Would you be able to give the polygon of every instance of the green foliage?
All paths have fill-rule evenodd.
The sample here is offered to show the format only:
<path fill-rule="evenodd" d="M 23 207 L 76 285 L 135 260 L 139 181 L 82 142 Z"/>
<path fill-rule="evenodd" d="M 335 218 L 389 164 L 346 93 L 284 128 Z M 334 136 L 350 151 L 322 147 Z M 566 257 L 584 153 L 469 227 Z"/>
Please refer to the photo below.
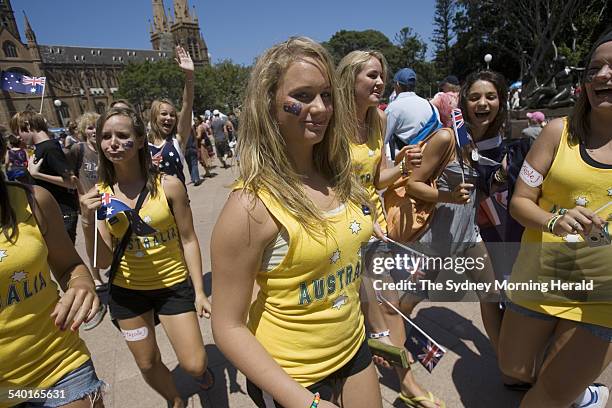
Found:
<path fill-rule="evenodd" d="M 393 42 L 382 33 L 375 30 L 353 31 L 341 30 L 334 34 L 329 41 L 323 43 L 337 63 L 347 54 L 355 50 L 376 50 L 383 53 L 389 64 L 389 76 L 386 88 L 386 95 L 390 95 L 392 88 L 392 78 L 395 72 L 404 67 L 411 67 L 417 74 L 417 92 L 425 96 L 429 95 L 432 73 L 432 64 L 425 61 L 427 46 L 421 38 L 409 27 L 404 27 L 396 35 Z"/>
<path fill-rule="evenodd" d="M 394 47 L 390 40 L 382 33 L 376 30 L 354 31 L 341 30 L 337 32 L 331 37 L 329 41 L 323 43 L 333 57 L 336 64 L 347 54 L 355 50 L 377 50 L 385 54 Z"/>
<path fill-rule="evenodd" d="M 128 64 L 119 77 L 119 89 L 114 98 L 121 98 L 129 100 L 138 109 L 142 111 L 149 107 L 152 101 L 158 98 L 166 98 L 174 102 L 178 107 L 182 98 L 183 82 L 183 75 L 179 67 L 172 60 L 165 60 L 154 62 L 132 63 Z"/>
<path fill-rule="evenodd" d="M 436 0 L 434 18 L 434 28 L 432 38 L 432 42 L 435 47 L 435 63 L 439 73 L 443 76 L 450 74 L 452 65 L 452 52 L 451 43 L 453 39 L 453 19 L 455 12 L 455 0 Z"/>
<path fill-rule="evenodd" d="M 184 84 L 184 74 L 174 61 L 164 60 L 165 61 L 136 63 L 128 64 L 119 77 L 119 89 L 114 97 L 127 99 L 142 112 L 149 108 L 153 100 L 160 98 L 168 98 L 180 109 Z M 235 64 L 227 60 L 212 66 L 197 67 L 195 75 L 195 86 L 194 109 L 198 113 L 207 109 L 219 109 L 223 111 L 229 111 L 239 106 L 248 80 L 249 68 Z"/>

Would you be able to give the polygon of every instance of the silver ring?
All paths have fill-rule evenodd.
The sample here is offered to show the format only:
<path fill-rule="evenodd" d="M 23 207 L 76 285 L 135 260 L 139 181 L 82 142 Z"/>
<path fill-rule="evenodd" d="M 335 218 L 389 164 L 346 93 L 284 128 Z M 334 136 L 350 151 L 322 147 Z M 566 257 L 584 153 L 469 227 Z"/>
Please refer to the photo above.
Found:
<path fill-rule="evenodd" d="M 581 224 L 579 222 L 575 222 L 572 226 L 573 230 L 577 231 Z"/>

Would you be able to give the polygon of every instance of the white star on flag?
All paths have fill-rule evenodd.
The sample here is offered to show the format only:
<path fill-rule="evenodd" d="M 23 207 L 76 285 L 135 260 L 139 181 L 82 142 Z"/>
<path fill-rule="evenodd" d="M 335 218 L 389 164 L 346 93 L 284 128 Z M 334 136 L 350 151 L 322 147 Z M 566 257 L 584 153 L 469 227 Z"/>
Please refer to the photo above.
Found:
<path fill-rule="evenodd" d="M 1 263 L 6 256 L 7 258 L 7 254 L 6 252 L 8 251 L 0 249 L 0 261 Z"/>
<path fill-rule="evenodd" d="M 114 210 L 113 209 L 112 207 L 108 207 L 107 210 L 107 217 L 111 216 L 112 215 Z"/>
<path fill-rule="evenodd" d="M 35 89 L 34 87 L 30 89 L 31 94 L 32 93 L 36 93 L 36 87 Z"/>
<path fill-rule="evenodd" d="M 148 224 L 152 221 L 151 217 L 147 215 L 147 217 L 146 215 L 143 219 L 144 222 Z"/>
<path fill-rule="evenodd" d="M 169 156 L 172 157 L 174 156 L 174 154 L 171 150 L 171 152 L 169 152 Z"/>
<path fill-rule="evenodd" d="M 169 162 L 165 162 L 165 166 L 169 166 Z"/>
<path fill-rule="evenodd" d="M 26 279 L 28 274 L 23 271 L 18 271 L 20 272 L 14 272 L 14 273 L 11 277 L 12 281 L 18 283 L 16 282 L 21 282 L 21 281 Z"/>
<path fill-rule="evenodd" d="M 355 220 L 353 220 L 349 227 L 350 231 L 351 229 L 352 234 L 358 234 L 359 231 L 361 231 L 361 227 L 359 223 Z"/>
<path fill-rule="evenodd" d="M 586 197 L 582 196 L 579 196 L 575 201 L 576 205 L 585 207 L 587 206 L 589 202 Z"/>
<path fill-rule="evenodd" d="M 331 257 L 330 258 L 330 262 L 331 264 L 335 264 L 340 258 L 340 253 L 339 249 L 336 249 L 333 253 Z"/>

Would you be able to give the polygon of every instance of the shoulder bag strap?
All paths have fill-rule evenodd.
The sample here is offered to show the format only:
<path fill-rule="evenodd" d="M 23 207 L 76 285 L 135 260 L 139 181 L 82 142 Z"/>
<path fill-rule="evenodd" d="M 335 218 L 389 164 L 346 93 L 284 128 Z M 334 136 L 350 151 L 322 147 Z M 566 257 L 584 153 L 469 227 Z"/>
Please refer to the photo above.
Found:
<path fill-rule="evenodd" d="M 121 258 L 122 258 L 130 238 L 132 234 L 132 227 L 130 222 L 124 235 L 118 245 L 115 249 L 113 253 L 113 258 L 109 272 L 109 276 L 108 287 L 109 293 L 112 286 L 112 282 L 115 274 L 118 269 Z M 136 206 L 133 210 L 137 214 L 140 210 L 148 193 L 148 188 L 145 182 L 145 185 L 140 193 L 137 201 Z"/>

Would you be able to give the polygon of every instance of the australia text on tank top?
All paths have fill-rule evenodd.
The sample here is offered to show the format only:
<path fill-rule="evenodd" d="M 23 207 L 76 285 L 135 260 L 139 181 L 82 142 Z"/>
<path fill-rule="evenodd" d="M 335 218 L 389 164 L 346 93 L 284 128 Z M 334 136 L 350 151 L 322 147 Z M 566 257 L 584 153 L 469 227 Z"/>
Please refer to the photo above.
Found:
<path fill-rule="evenodd" d="M 183 184 L 185 184 L 185 178 L 183 170 L 183 154 L 182 156 L 180 145 L 177 139 L 172 135 L 167 138 L 164 143 L 158 146 L 157 146 L 149 142 L 149 148 L 151 155 L 153 165 L 159 168 L 160 171 L 166 174 L 174 176 L 180 179 Z"/>

